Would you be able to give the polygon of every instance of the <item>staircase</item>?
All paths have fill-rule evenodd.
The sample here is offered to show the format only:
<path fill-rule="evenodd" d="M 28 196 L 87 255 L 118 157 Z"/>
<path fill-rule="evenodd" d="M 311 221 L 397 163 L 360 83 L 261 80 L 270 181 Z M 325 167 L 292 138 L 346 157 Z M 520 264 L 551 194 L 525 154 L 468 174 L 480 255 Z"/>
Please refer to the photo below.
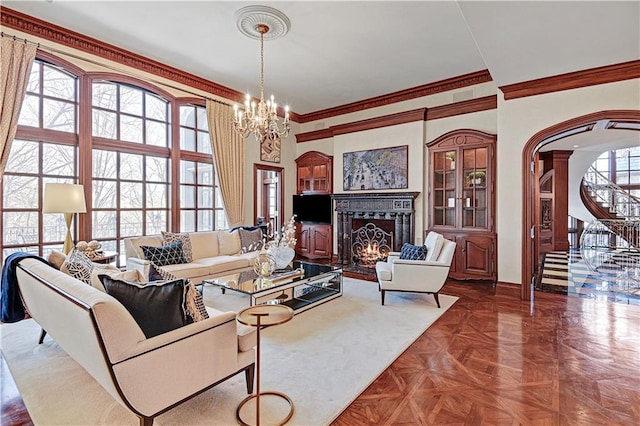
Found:
<path fill-rule="evenodd" d="M 640 219 L 640 199 L 631 195 L 614 183 L 592 166 L 590 166 L 583 178 L 581 186 L 581 198 L 587 209 L 598 219 Z"/>
<path fill-rule="evenodd" d="M 581 188 L 581 197 L 585 206 L 598 220 L 593 221 L 584 229 L 580 241 L 581 254 L 584 261 L 591 269 L 600 273 L 611 273 L 618 274 L 623 271 L 628 274 L 636 280 L 640 269 L 637 261 L 629 262 L 627 257 L 621 257 L 620 252 L 633 253 L 632 259 L 637 259 L 638 247 L 640 240 L 640 199 L 631 195 L 609 180 L 594 168 L 590 167 L 583 178 Z M 621 258 L 625 261 L 616 261 Z"/>

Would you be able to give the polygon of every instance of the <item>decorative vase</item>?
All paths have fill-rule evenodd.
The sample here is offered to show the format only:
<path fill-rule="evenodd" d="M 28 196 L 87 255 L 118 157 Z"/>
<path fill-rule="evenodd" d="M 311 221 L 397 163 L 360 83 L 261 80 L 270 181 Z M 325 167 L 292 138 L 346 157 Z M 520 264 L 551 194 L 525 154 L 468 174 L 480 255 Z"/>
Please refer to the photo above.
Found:
<path fill-rule="evenodd" d="M 281 247 L 272 247 L 267 251 L 275 260 L 276 265 L 276 269 L 285 269 L 291 262 L 295 258 L 295 253 L 294 249 L 288 246 Z"/>
<path fill-rule="evenodd" d="M 271 254 L 267 253 L 260 253 L 256 258 L 254 262 L 254 272 L 259 276 L 264 277 L 268 277 L 273 273 L 276 268 L 276 263 L 275 259 Z"/>

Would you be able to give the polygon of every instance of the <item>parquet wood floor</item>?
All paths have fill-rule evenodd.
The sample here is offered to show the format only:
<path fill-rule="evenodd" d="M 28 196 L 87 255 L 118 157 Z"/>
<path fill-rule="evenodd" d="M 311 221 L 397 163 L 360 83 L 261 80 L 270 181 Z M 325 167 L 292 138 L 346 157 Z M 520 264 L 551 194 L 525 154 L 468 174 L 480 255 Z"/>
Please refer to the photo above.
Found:
<path fill-rule="evenodd" d="M 520 301 L 518 288 L 487 285 L 483 283 L 459 283 L 450 281 L 442 292 L 461 298 L 352 403 L 332 424 L 339 426 L 382 425 L 494 424 L 551 425 L 640 425 L 640 306 L 536 292 L 534 314 L 530 314 L 529 302 Z M 0 370 L 2 383 L 2 425 L 29 425 L 28 415 L 19 398 L 5 398 L 11 377 L 4 365 Z"/>
<path fill-rule="evenodd" d="M 530 315 L 530 304 L 519 300 L 519 289 L 483 284 L 448 282 L 442 293 L 455 295 L 461 298 L 351 404 L 332 425 L 339 426 L 380 425 L 496 424 L 548 425 L 640 425 L 640 307 L 544 293 L 535 293 L 534 315 Z"/>

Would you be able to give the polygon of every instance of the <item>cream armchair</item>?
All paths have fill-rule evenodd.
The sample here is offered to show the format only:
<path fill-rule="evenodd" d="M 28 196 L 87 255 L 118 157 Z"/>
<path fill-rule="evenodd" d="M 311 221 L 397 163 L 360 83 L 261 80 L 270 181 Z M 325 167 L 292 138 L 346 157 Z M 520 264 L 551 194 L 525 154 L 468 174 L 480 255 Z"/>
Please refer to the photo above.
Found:
<path fill-rule="evenodd" d="M 427 260 L 400 260 L 400 252 L 391 252 L 386 262 L 378 262 L 375 267 L 381 295 L 381 302 L 384 306 L 386 291 L 415 292 L 433 294 L 438 308 L 440 308 L 438 293 L 445 284 L 454 255 L 456 243 L 452 241 L 444 239 L 442 235 L 434 232 L 430 232 L 425 242 L 427 249 Z"/>

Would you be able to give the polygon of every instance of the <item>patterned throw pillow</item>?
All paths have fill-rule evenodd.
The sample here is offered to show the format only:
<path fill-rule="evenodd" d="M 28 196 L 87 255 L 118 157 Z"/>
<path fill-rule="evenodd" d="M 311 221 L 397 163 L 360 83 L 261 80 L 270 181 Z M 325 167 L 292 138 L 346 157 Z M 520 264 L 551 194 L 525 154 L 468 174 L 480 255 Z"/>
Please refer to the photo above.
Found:
<path fill-rule="evenodd" d="M 66 259 L 62 264 L 59 270 L 87 284 L 91 285 L 91 274 L 94 268 L 93 262 L 83 252 L 73 249 L 68 255 Z"/>
<path fill-rule="evenodd" d="M 185 301 L 185 309 L 189 317 L 195 322 L 196 322 L 209 318 L 209 316 L 203 301 L 203 296 L 188 279 L 185 279 L 185 285 L 187 289 Z M 149 273 L 149 281 L 170 280 L 174 280 L 178 279 L 175 275 L 152 262 L 151 263 Z"/>
<path fill-rule="evenodd" d="M 407 243 L 404 243 L 401 249 L 400 259 L 407 260 L 425 260 L 427 255 L 427 249 L 424 245 L 418 246 Z"/>
<path fill-rule="evenodd" d="M 261 229 L 252 230 L 252 231 L 240 228 L 238 229 L 242 250 L 244 253 L 261 250 L 263 243 L 263 234 Z"/>
<path fill-rule="evenodd" d="M 162 268 L 154 262 L 150 262 L 149 273 L 148 277 L 149 281 L 172 280 L 179 279 L 175 275 L 168 271 Z"/>
<path fill-rule="evenodd" d="M 174 233 L 163 231 L 162 232 L 163 245 L 168 245 L 179 241 L 182 242 L 182 249 L 186 263 L 190 263 L 193 259 L 192 250 L 192 246 L 190 238 L 188 233 Z"/>
<path fill-rule="evenodd" d="M 146 259 L 154 263 L 158 266 L 162 266 L 174 264 L 181 264 L 188 263 L 185 258 L 182 248 L 182 242 L 179 241 L 165 246 L 156 247 L 154 246 L 141 246 Z"/>

